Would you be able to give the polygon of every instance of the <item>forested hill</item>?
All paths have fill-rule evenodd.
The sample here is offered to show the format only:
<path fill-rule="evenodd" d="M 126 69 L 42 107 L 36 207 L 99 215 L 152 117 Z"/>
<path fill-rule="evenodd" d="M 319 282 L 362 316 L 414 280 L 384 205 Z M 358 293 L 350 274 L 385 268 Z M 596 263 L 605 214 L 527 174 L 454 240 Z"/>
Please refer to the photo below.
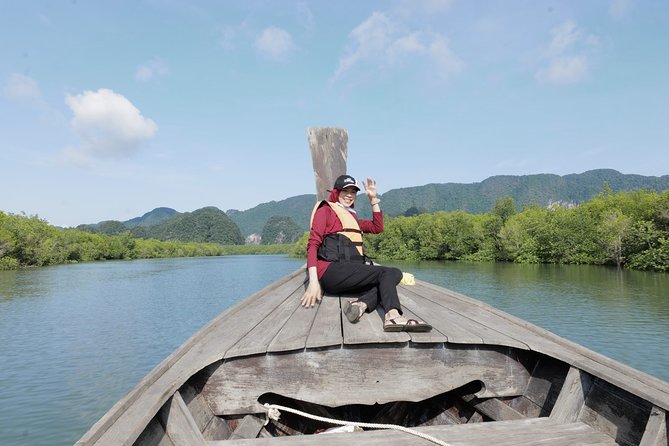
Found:
<path fill-rule="evenodd" d="M 518 206 L 531 203 L 544 207 L 552 202 L 577 203 L 587 201 L 603 190 L 605 183 L 615 192 L 642 189 L 650 189 L 658 191 L 669 189 L 669 175 L 658 177 L 625 174 L 609 169 L 589 170 L 584 173 L 561 176 L 552 174 L 543 174 L 516 176 L 493 176 L 479 183 L 464 184 L 454 183 L 436 184 L 391 190 L 383 195 L 385 211 L 391 215 L 399 215 L 414 207 L 425 212 L 462 210 L 471 213 L 481 213 L 488 212 L 499 197 L 512 196 Z"/>
<path fill-rule="evenodd" d="M 669 189 L 669 175 L 658 177 L 625 174 L 609 169 L 601 169 L 562 176 L 550 174 L 543 174 L 516 176 L 495 176 L 478 183 L 465 184 L 459 183 L 449 183 L 435 184 L 390 190 L 382 194 L 382 208 L 387 215 L 394 216 L 426 212 L 462 210 L 471 213 L 484 213 L 491 209 L 497 199 L 507 196 L 513 197 L 518 207 L 531 203 L 544 207 L 552 202 L 579 203 L 589 200 L 603 190 L 606 183 L 613 192 L 643 189 L 661 191 Z M 304 230 L 308 230 L 309 220 L 316 199 L 314 194 L 296 196 L 285 200 L 268 202 L 244 211 L 228 211 L 228 215 L 240 228 L 244 236 L 255 233 L 260 234 L 265 224 L 272 215 L 288 216 Z M 367 200 L 362 199 L 356 206 L 362 216 L 369 215 L 369 206 Z"/>
<path fill-rule="evenodd" d="M 238 225 L 242 233 L 245 237 L 251 234 L 261 234 L 266 222 L 273 216 L 284 216 L 289 217 L 299 226 L 305 231 L 308 229 L 311 213 L 315 204 L 316 196 L 308 194 L 292 197 L 284 200 L 267 202 L 245 211 L 241 211 L 231 210 L 227 211 L 228 216 Z"/>
<path fill-rule="evenodd" d="M 549 174 L 514 176 L 495 176 L 478 183 L 465 184 L 457 183 L 432 184 L 391 190 L 381 194 L 382 208 L 388 216 L 411 215 L 430 212 L 462 210 L 469 213 L 483 213 L 491 210 L 497 199 L 509 196 L 513 198 L 519 209 L 526 204 L 535 203 L 543 208 L 553 202 L 576 204 L 587 201 L 604 190 L 605 184 L 614 192 L 647 189 L 661 191 L 669 189 L 669 175 L 658 177 L 624 174 L 608 168 L 563 176 Z M 129 229 L 137 236 L 190 241 L 224 240 L 228 243 L 239 243 L 238 229 L 222 220 L 233 220 L 244 238 L 252 234 L 260 235 L 268 221 L 274 216 L 289 217 L 304 231 L 308 230 L 309 220 L 316 198 L 315 194 L 307 194 L 261 204 L 245 211 L 229 210 L 225 213 L 215 208 L 184 215 L 170 208 L 157 208 L 137 218 L 124 222 L 114 221 L 102 222 L 95 225 L 81 225 L 80 229 L 107 234 L 117 234 Z M 361 196 L 356 207 L 363 218 L 370 217 L 369 202 Z M 194 233 L 211 225 L 210 219 L 217 220 L 221 227 L 204 235 Z"/>

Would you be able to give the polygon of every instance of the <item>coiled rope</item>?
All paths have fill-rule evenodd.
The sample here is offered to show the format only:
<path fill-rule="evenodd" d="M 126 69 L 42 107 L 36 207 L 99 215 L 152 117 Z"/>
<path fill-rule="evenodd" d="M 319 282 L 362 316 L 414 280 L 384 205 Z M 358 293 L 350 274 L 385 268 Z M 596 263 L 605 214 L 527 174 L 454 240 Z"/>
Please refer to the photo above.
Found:
<path fill-rule="evenodd" d="M 408 433 L 414 435 L 441 446 L 449 446 L 449 444 L 432 436 L 400 425 L 353 422 L 333 419 L 311 414 L 284 406 L 265 403 L 264 406 L 267 410 L 267 415 L 268 419 L 278 421 L 281 414 L 280 411 L 286 411 L 306 418 L 331 424 L 346 426 L 357 426 L 362 428 L 377 429 L 392 429 Z"/>

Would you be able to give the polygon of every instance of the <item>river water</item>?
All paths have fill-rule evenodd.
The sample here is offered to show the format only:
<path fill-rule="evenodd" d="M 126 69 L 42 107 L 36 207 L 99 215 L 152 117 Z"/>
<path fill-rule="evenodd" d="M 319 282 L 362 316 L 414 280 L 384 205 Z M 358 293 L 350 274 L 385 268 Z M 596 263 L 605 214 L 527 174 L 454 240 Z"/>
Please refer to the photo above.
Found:
<path fill-rule="evenodd" d="M 18 271 L 0 271 L 0 445 L 71 445 L 120 398 L 153 368 L 203 325 L 229 306 L 303 265 L 304 261 L 281 256 L 231 256 L 225 257 L 101 262 Z M 669 380 L 669 275 L 584 266 L 531 265 L 435 262 L 391 263 L 425 280 L 481 300 L 594 350 L 665 380 Z"/>

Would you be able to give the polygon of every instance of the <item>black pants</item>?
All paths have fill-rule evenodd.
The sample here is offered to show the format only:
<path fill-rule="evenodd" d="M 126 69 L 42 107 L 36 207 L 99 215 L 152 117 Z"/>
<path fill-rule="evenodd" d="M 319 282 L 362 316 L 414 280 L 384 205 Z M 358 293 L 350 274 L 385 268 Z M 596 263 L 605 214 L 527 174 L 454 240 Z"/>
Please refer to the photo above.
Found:
<path fill-rule="evenodd" d="M 368 313 L 375 310 L 378 304 L 387 312 L 392 309 L 398 310 L 402 314 L 400 303 L 396 287 L 402 279 L 403 274 L 400 269 L 360 263 L 338 262 L 333 262 L 326 270 L 320 281 L 321 286 L 325 292 L 332 294 L 353 293 L 364 293 L 357 299 L 366 304 Z"/>

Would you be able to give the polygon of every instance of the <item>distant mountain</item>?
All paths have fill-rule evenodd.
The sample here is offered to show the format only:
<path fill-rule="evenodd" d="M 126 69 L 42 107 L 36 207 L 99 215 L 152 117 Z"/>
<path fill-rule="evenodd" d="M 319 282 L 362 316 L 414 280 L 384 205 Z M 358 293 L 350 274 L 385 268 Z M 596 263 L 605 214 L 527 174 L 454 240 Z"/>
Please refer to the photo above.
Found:
<path fill-rule="evenodd" d="M 134 236 L 141 238 L 153 238 L 161 240 L 172 240 L 186 242 L 200 242 L 226 244 L 243 244 L 244 240 L 238 226 L 222 211 L 214 207 L 205 207 L 189 213 L 181 213 L 169 208 L 157 208 L 139 217 L 123 222 L 112 220 L 90 225 L 80 225 L 76 228 L 89 232 L 108 235 L 117 235 L 130 230 Z"/>
<path fill-rule="evenodd" d="M 244 240 L 238 226 L 222 211 L 215 207 L 205 207 L 189 213 L 178 213 L 173 217 L 153 226 L 146 227 L 146 236 L 163 240 L 175 240 L 189 242 L 195 242 L 216 243 L 228 245 L 243 244 Z"/>
<path fill-rule="evenodd" d="M 300 227 L 304 230 L 308 230 L 310 216 L 316 199 L 316 194 L 311 195 L 301 195 L 293 197 L 280 201 L 273 201 L 261 204 L 245 211 L 228 211 L 227 214 L 239 227 L 245 237 L 252 234 L 261 234 L 264 226 L 271 217 L 276 215 L 289 217 Z"/>
<path fill-rule="evenodd" d="M 603 190 L 606 183 L 613 192 L 643 189 L 662 191 L 669 189 L 669 175 L 659 177 L 625 174 L 608 168 L 563 176 L 548 174 L 513 176 L 494 176 L 478 183 L 439 183 L 390 190 L 382 194 L 382 208 L 388 216 L 413 215 L 422 212 L 449 211 L 462 210 L 469 213 L 483 213 L 491 210 L 497 199 L 510 195 L 518 207 L 533 203 L 543 207 L 555 202 L 578 204 L 591 199 Z M 219 214 L 223 214 L 230 222 L 234 223 L 243 238 L 253 234 L 260 235 L 267 222 L 273 217 L 288 217 L 304 231 L 308 230 L 310 217 L 316 198 L 316 194 L 305 194 L 281 200 L 263 203 L 244 211 L 230 210 L 224 213 L 216 208 L 202 208 L 209 211 L 181 214 L 171 208 L 157 208 L 141 217 L 126 221 L 125 226 L 132 229 L 137 236 L 180 240 L 181 234 L 188 234 L 189 240 L 199 237 L 211 238 L 211 231 L 204 222 L 191 222 L 194 217 L 221 219 Z M 361 193 L 356 208 L 361 218 L 368 218 L 372 215 L 369 203 Z M 100 222 L 101 228 L 116 232 L 123 228 L 116 221 Z M 82 225 L 90 228 L 93 233 L 97 225 Z M 198 229 L 209 235 L 196 236 Z M 237 236 L 233 235 L 231 240 L 238 241 Z M 184 219 L 183 215 L 191 215 Z"/>
<path fill-rule="evenodd" d="M 546 206 L 553 202 L 577 203 L 588 201 L 603 190 L 605 182 L 615 192 L 628 190 L 647 189 L 661 191 L 669 189 L 669 175 L 659 177 L 624 174 L 612 169 L 601 169 L 562 176 L 551 174 L 544 174 L 513 176 L 493 176 L 481 182 L 468 184 L 456 183 L 431 184 L 390 190 L 382 194 L 382 208 L 388 216 L 397 216 L 419 212 L 451 211 L 460 210 L 471 213 L 483 213 L 491 210 L 497 199 L 507 196 L 513 197 L 517 206 L 534 203 L 540 206 Z M 316 198 L 315 194 L 292 197 L 282 201 L 265 203 L 245 211 L 236 211 L 230 214 L 231 219 L 237 223 L 243 235 L 258 234 L 271 216 L 278 215 L 289 217 L 304 230 L 308 230 L 309 220 Z M 361 217 L 369 218 L 371 210 L 368 201 L 360 195 L 356 208 Z"/>
<path fill-rule="evenodd" d="M 261 235 L 261 244 L 283 244 L 296 242 L 303 234 L 304 230 L 293 221 L 290 217 L 273 215 L 267 222 L 263 228 Z"/>
<path fill-rule="evenodd" d="M 158 224 L 175 216 L 178 212 L 172 208 L 162 207 L 158 207 L 149 212 L 146 213 L 140 217 L 136 217 L 127 221 L 123 222 L 127 228 L 131 228 L 139 226 L 146 227 Z"/>
<path fill-rule="evenodd" d="M 648 189 L 660 191 L 669 189 L 669 175 L 658 177 L 625 174 L 609 169 L 599 169 L 577 174 L 561 176 L 550 174 L 544 174 L 517 176 L 493 176 L 479 183 L 463 184 L 454 183 L 436 184 L 391 190 L 383 195 L 385 211 L 391 215 L 401 215 L 413 206 L 429 212 L 440 210 L 450 211 L 461 210 L 471 213 L 484 213 L 491 209 L 497 199 L 506 196 L 512 196 L 518 206 L 534 203 L 540 206 L 546 206 L 552 202 L 580 203 L 589 200 L 602 191 L 605 183 L 615 192 L 627 190 Z"/>

